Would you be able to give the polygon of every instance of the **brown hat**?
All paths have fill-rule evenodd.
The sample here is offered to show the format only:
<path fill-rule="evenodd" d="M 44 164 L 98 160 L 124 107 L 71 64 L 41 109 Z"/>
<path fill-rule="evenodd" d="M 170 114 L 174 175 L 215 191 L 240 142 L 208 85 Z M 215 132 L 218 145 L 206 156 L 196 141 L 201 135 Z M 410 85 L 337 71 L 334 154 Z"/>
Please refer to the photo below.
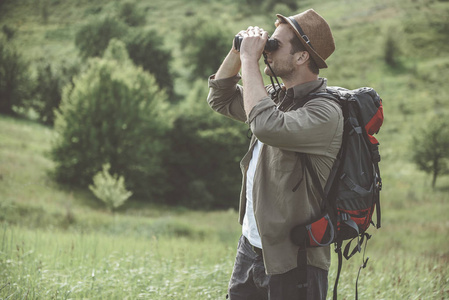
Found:
<path fill-rule="evenodd" d="M 319 68 L 327 68 L 326 59 L 332 54 L 335 49 L 335 45 L 332 33 L 328 24 L 321 16 L 312 9 L 293 16 L 287 17 L 277 14 L 277 16 L 282 22 L 288 24 L 296 34 L 311 56 Z M 276 26 L 278 26 L 278 22 L 276 22 Z"/>

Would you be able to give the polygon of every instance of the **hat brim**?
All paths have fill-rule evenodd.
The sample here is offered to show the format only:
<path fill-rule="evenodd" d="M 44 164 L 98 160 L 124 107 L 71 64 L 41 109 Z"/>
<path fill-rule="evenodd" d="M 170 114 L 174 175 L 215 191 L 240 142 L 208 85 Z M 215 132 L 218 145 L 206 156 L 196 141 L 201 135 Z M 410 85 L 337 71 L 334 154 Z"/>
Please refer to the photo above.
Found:
<path fill-rule="evenodd" d="M 307 50 L 319 69 L 326 68 L 328 67 L 324 59 L 308 44 L 307 43 L 296 28 L 296 27 L 291 21 L 289 18 L 284 16 L 280 14 L 276 14 L 277 18 L 281 19 L 287 23 L 297 36 L 306 49 Z"/>

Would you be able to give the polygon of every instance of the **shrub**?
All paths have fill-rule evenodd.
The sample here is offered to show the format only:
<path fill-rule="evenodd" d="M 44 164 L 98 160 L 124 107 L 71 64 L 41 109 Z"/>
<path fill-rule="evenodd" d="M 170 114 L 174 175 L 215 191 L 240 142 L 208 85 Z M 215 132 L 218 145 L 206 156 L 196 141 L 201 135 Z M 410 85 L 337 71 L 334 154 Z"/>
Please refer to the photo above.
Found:
<path fill-rule="evenodd" d="M 127 49 L 130 57 L 135 64 L 140 66 L 145 70 L 154 75 L 157 83 L 161 89 L 165 89 L 171 101 L 173 102 L 175 96 L 174 94 L 173 77 L 170 71 L 170 65 L 172 58 L 171 52 L 163 48 L 163 38 L 158 35 L 156 31 L 151 30 L 149 31 L 136 31 L 127 41 Z"/>
<path fill-rule="evenodd" d="M 124 204 L 132 194 L 132 192 L 127 191 L 124 182 L 124 176 L 111 175 L 109 172 L 111 165 L 108 163 L 102 166 L 102 171 L 98 172 L 93 178 L 93 185 L 89 185 L 89 189 L 93 192 L 96 197 L 104 202 L 110 211 L 112 211 L 117 208 Z"/>
<path fill-rule="evenodd" d="M 400 49 L 397 40 L 397 33 L 394 33 L 394 31 L 390 30 L 389 31 L 386 38 L 384 48 L 384 60 L 386 64 L 393 68 L 398 66 L 398 56 L 400 53 Z"/>
<path fill-rule="evenodd" d="M 16 31 L 15 29 L 11 27 L 6 24 L 2 26 L 2 31 L 6 37 L 7 41 L 9 41 L 13 39 L 15 35 Z"/>
<path fill-rule="evenodd" d="M 233 34 L 217 22 L 212 20 L 201 19 L 191 25 L 186 27 L 181 38 L 181 48 L 184 53 L 185 65 L 191 68 L 192 75 L 197 78 L 204 78 L 216 72 L 222 61 L 230 49 L 232 45 Z"/>
<path fill-rule="evenodd" d="M 56 166 L 54 174 L 59 181 L 84 186 L 90 184 L 93 176 L 100 170 L 102 165 L 109 162 L 111 166 L 111 172 L 125 177 L 127 187 L 136 196 L 155 201 L 163 194 L 166 188 L 165 173 L 160 154 L 166 150 L 165 134 L 169 125 L 166 116 L 166 95 L 160 91 L 151 75 L 134 66 L 128 57 L 124 43 L 112 39 L 103 59 L 97 58 L 90 60 L 88 70 L 74 80 L 75 84 L 73 90 L 65 87 L 59 113 L 56 113 L 55 130 L 58 135 L 52 145 L 52 156 Z"/>
<path fill-rule="evenodd" d="M 237 208 L 241 181 L 239 162 L 247 147 L 248 141 L 246 137 L 247 129 L 245 125 L 219 115 L 210 109 L 206 101 L 208 91 L 207 82 L 199 80 L 192 85 L 192 90 L 184 102 L 180 103 L 173 126 L 168 136 L 170 140 L 170 148 L 176 150 L 176 155 L 167 153 L 165 160 L 169 174 L 168 179 L 172 188 L 169 194 L 168 203 L 203 209 L 214 208 Z"/>
<path fill-rule="evenodd" d="M 137 26 L 144 25 L 145 23 L 145 16 L 144 11 L 140 10 L 139 9 L 134 2 L 126 2 L 124 3 L 123 3 L 120 9 L 119 16 L 124 22 L 130 26 Z"/>
<path fill-rule="evenodd" d="M 432 187 L 435 188 L 437 177 L 444 174 L 449 174 L 449 126 L 448 115 L 445 116 L 437 116 L 431 119 L 421 131 L 413 139 L 413 143 L 411 148 L 413 152 L 413 160 L 420 170 L 432 175 Z"/>
<path fill-rule="evenodd" d="M 126 35 L 127 31 L 126 25 L 110 17 L 104 17 L 87 24 L 80 28 L 75 37 L 75 44 L 79 51 L 80 56 L 85 59 L 91 57 L 101 57 L 108 45 L 111 39 L 116 38 L 120 38 Z"/>
<path fill-rule="evenodd" d="M 13 107 L 24 107 L 27 99 L 28 101 L 30 90 L 30 79 L 28 71 L 28 65 L 19 52 L 12 45 L 0 40 L 0 113 L 12 115 L 14 112 Z"/>
<path fill-rule="evenodd" d="M 64 62 L 58 67 L 47 62 L 41 62 L 38 66 L 36 72 L 35 85 L 33 91 L 33 100 L 30 105 L 38 114 L 41 122 L 48 125 L 53 125 L 55 116 L 53 111 L 58 108 L 61 101 L 63 87 L 68 84 L 73 88 L 73 78 L 79 71 L 79 65 L 75 64 L 71 64 Z"/>

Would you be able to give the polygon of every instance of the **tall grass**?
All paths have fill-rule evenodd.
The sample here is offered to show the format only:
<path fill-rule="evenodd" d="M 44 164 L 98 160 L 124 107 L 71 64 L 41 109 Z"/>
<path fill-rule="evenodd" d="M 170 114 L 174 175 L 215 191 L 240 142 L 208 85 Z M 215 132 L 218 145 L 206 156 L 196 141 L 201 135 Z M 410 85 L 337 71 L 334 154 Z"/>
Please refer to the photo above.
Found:
<path fill-rule="evenodd" d="M 232 259 L 229 255 L 229 248 L 212 238 L 208 242 L 185 237 L 159 237 L 153 236 L 137 238 L 121 235 L 109 235 L 100 233 L 73 233 L 45 230 L 32 230 L 14 227 L 4 224 L 1 235 L 2 243 L 1 247 L 0 296 L 4 299 L 80 299 L 85 298 L 102 299 L 217 299 L 224 293 L 225 283 L 230 271 Z"/>

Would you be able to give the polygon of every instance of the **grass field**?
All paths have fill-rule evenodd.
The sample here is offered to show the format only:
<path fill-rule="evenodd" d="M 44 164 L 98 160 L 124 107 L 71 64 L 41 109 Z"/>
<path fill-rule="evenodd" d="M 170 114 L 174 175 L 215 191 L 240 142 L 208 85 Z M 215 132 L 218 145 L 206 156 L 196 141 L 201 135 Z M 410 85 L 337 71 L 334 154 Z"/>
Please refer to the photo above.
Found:
<path fill-rule="evenodd" d="M 28 120 L 0 116 L 0 299 L 224 299 L 240 230 L 236 211 L 195 211 L 180 207 L 166 207 L 132 200 L 112 215 L 89 190 L 56 184 L 51 177 L 53 166 L 48 154 L 54 133 L 52 129 Z M 421 0 L 341 1 L 329 0 L 316 3 L 307 0 L 300 3 L 301 10 L 312 6 L 332 24 L 338 50 L 329 59 L 330 68 L 321 73 L 331 84 L 349 87 L 373 86 L 383 97 L 386 119 L 379 136 L 382 159 L 381 165 L 384 188 L 381 195 L 382 211 L 382 229 L 368 231 L 375 236 L 369 241 L 366 254 L 370 259 L 359 280 L 359 299 L 449 299 L 449 177 L 439 177 L 436 189 L 430 189 L 430 177 L 419 171 L 410 161 L 411 137 L 435 114 L 449 110 L 448 92 L 444 87 L 448 78 L 449 60 L 444 23 L 439 24 L 448 8 L 446 1 Z M 18 2 L 4 0 L 3 7 L 9 11 L 0 15 L 0 25 L 9 24 L 17 30 L 16 42 L 23 54 L 33 63 L 43 58 L 56 62 L 76 60 L 77 54 L 73 39 L 77 30 L 85 23 L 101 14 L 116 13 L 120 1 L 97 1 L 25 0 Z M 233 1 L 179 0 L 151 0 L 137 2 L 147 15 L 147 28 L 157 29 L 164 37 L 164 45 L 174 51 L 173 67 L 180 72 L 175 84 L 177 89 L 185 89 L 190 80 L 178 41 L 181 31 L 173 30 L 173 24 L 181 28 L 201 16 L 220 20 L 236 32 L 254 23 L 273 30 L 273 19 L 241 10 Z M 339 299 L 354 299 L 355 283 L 363 255 L 359 254 L 344 264 L 339 286 Z M 385 37 L 392 32 L 401 51 L 398 55 L 400 67 L 392 68 L 385 65 L 383 58 Z M 328 300 L 331 296 L 336 272 L 336 256 L 332 255 Z M 425 21 L 439 25 L 439 31 L 429 31 Z M 413 27 L 414 35 L 407 33 L 407 24 L 420 24 Z M 421 40 L 423 47 L 410 47 L 415 40 Z M 45 21 L 43 8 L 47 9 Z"/>
<path fill-rule="evenodd" d="M 51 129 L 28 121 L 0 117 L 0 167 L 2 196 L 0 216 L 0 299 L 224 299 L 235 253 L 235 248 L 240 229 L 235 211 L 202 212 L 176 208 L 160 207 L 131 203 L 115 214 L 110 213 L 86 191 L 53 185 L 48 173 L 52 165 L 46 155 L 51 137 Z M 432 191 L 426 187 L 409 185 L 405 187 L 387 188 L 383 194 L 383 226 L 369 242 L 366 254 L 370 259 L 359 280 L 359 295 L 361 299 L 447 299 L 449 295 L 448 218 L 449 200 L 446 191 Z M 355 293 L 354 286 L 358 269 L 362 262 L 362 254 L 344 263 L 339 289 L 340 299 L 352 299 Z M 336 272 L 336 256 L 334 255 L 329 277 L 331 294 Z"/>

